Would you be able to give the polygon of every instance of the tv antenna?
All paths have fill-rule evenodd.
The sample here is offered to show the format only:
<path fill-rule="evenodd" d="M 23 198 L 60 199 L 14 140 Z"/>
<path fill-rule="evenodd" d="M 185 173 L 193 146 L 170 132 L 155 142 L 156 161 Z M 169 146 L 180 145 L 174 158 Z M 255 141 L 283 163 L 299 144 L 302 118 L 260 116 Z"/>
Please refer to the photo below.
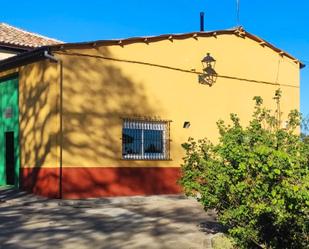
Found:
<path fill-rule="evenodd" d="M 236 0 L 236 16 L 237 26 L 240 26 L 240 0 Z"/>

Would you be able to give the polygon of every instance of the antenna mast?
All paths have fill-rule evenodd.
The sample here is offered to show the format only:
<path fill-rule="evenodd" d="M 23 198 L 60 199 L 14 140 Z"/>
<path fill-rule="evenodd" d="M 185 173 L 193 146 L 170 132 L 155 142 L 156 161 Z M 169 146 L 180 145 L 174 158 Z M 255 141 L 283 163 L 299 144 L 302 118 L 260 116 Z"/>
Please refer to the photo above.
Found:
<path fill-rule="evenodd" d="M 236 0 L 236 12 L 237 26 L 241 25 L 240 24 L 240 0 Z"/>

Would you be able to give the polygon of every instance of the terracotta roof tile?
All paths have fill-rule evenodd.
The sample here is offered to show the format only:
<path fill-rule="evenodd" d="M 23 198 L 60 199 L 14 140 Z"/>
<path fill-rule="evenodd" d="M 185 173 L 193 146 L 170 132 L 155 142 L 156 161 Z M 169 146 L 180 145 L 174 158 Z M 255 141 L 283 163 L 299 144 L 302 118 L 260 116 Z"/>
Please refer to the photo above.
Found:
<path fill-rule="evenodd" d="M 32 33 L 9 25 L 4 23 L 0 23 L 0 43 L 10 45 L 21 47 L 35 48 L 48 45 L 52 45 L 60 43 L 62 43 L 61 41 L 43 36 L 38 34 Z"/>

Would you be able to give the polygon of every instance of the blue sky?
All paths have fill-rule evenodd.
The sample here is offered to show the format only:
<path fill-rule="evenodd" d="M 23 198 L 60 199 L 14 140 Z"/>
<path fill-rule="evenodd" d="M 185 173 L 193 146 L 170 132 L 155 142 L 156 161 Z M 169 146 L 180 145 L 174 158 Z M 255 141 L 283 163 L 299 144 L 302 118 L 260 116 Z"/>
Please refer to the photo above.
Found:
<path fill-rule="evenodd" d="M 113 1 L 103 0 L 81 1 L 77 0 L 73 1 L 58 0 L 48 1 L 35 0 L 25 1 L 1 1 L 1 14 L 0 22 L 5 22 L 24 29 L 69 42 L 103 39 L 122 38 L 134 36 L 155 35 L 167 33 L 179 33 L 195 31 L 199 30 L 199 11 L 205 11 L 205 30 L 211 30 L 231 28 L 237 25 L 236 12 L 236 0 L 145 0 L 123 0 Z M 301 71 L 301 110 L 305 115 L 309 115 L 309 5 L 309 0 L 240 0 L 240 23 L 246 30 L 263 38 L 300 59 L 308 66 Z"/>

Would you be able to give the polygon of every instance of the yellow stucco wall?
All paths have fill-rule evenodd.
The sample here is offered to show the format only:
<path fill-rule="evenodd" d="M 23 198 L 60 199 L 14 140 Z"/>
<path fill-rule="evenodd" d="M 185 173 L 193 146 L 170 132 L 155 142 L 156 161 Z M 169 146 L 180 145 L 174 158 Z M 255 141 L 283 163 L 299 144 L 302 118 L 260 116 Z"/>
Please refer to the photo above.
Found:
<path fill-rule="evenodd" d="M 59 66 L 45 61 L 41 61 L 34 63 L 12 70 L 0 73 L 0 77 L 4 77 L 13 73 L 18 73 L 19 77 L 19 115 L 20 137 L 20 164 L 22 168 L 35 167 L 59 167 L 59 129 L 60 125 L 59 106 Z"/>
<path fill-rule="evenodd" d="M 186 141 L 188 137 L 200 138 L 207 137 L 216 142 L 218 135 L 216 124 L 217 119 L 228 119 L 230 112 L 238 113 L 242 122 L 247 123 L 252 115 L 254 105 L 252 98 L 258 95 L 264 97 L 264 102 L 268 107 L 275 108 L 273 97 L 277 86 L 232 79 L 219 78 L 213 87 L 199 84 L 196 74 L 160 67 L 158 65 L 166 66 L 184 70 L 202 71 L 201 59 L 209 52 L 217 61 L 215 69 L 219 75 L 223 75 L 279 83 L 283 93 L 281 108 L 285 117 L 290 109 L 299 109 L 299 64 L 248 38 L 242 38 L 235 35 L 221 35 L 216 37 L 201 37 L 197 39 L 191 38 L 175 40 L 163 40 L 147 44 L 142 42 L 123 45 L 103 46 L 66 50 L 65 53 L 78 53 L 102 56 L 117 59 L 117 61 L 89 57 L 65 55 L 55 52 L 55 55 L 63 61 L 63 122 L 64 126 L 63 163 L 64 167 L 76 166 L 91 167 L 119 167 L 124 166 L 141 167 L 145 166 L 162 167 L 176 167 L 181 164 L 183 155 L 181 144 Z M 121 159 L 121 148 L 122 116 L 143 116 L 152 118 L 156 117 L 171 120 L 171 161 L 127 161 Z M 188 129 L 183 129 L 183 121 L 190 121 L 192 126 Z"/>
<path fill-rule="evenodd" d="M 59 129 L 60 125 L 59 106 L 60 91 L 59 84 L 59 66 L 52 64 L 47 61 L 26 65 L 20 69 L 19 86 L 19 100 L 20 122 L 21 159 L 21 165 L 25 167 L 31 167 L 35 166 L 40 167 L 59 167 Z"/>
<path fill-rule="evenodd" d="M 273 95 L 278 86 L 269 85 L 219 77 L 214 86 L 210 87 L 198 83 L 197 75 L 193 71 L 200 72 L 202 68 L 201 59 L 209 52 L 217 60 L 215 70 L 221 75 L 279 83 L 283 93 L 281 108 L 285 117 L 290 109 L 299 109 L 299 65 L 288 58 L 280 55 L 268 47 L 264 47 L 249 38 L 242 38 L 235 35 L 222 35 L 215 37 L 206 37 L 156 41 L 147 44 L 142 42 L 128 44 L 66 50 L 65 52 L 95 55 L 116 59 L 118 60 L 107 60 L 90 57 L 65 55 L 63 51 L 55 54 L 63 63 L 63 167 L 81 166 L 86 167 L 148 167 L 177 167 L 182 163 L 183 151 L 180 145 L 189 137 L 200 138 L 207 137 L 216 142 L 218 135 L 216 124 L 217 119 L 228 119 L 230 112 L 238 113 L 242 122 L 247 123 L 252 115 L 253 107 L 252 97 L 259 95 L 263 97 L 266 105 L 274 109 Z M 20 138 L 21 144 L 21 167 L 58 167 L 60 158 L 60 64 L 41 61 L 12 70 L 0 73 L 0 77 L 19 72 L 19 82 Z M 122 117 L 141 116 L 171 120 L 171 161 L 127 161 L 121 159 L 122 150 L 121 145 Z M 183 129 L 183 121 L 190 121 L 191 125 L 189 129 Z M 192 73 L 169 69 L 163 67 L 192 71 Z"/>

